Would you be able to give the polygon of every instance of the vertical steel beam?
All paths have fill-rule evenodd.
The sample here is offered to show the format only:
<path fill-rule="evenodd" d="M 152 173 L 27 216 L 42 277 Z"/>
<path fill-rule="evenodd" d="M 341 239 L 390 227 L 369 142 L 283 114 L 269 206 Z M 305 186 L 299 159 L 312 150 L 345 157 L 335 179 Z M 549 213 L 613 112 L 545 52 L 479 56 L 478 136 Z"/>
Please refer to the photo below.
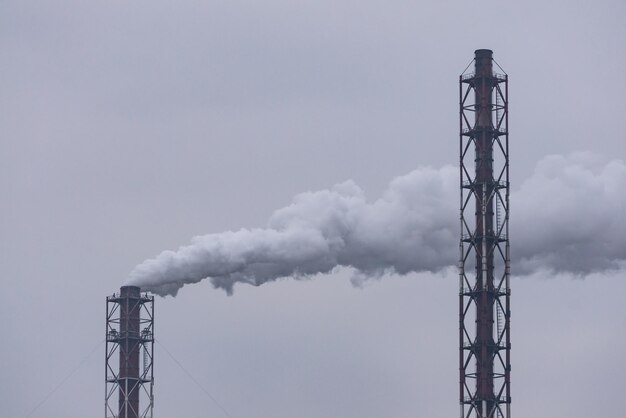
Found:
<path fill-rule="evenodd" d="M 494 72 L 493 51 L 485 49 L 475 50 L 474 72 L 460 75 L 460 210 L 461 230 L 459 272 L 460 282 L 459 324 L 460 348 L 460 391 L 461 417 L 500 418 L 510 416 L 510 308 L 508 218 L 509 208 L 508 94 L 508 76 Z M 469 163 L 473 151 L 473 164 Z"/>

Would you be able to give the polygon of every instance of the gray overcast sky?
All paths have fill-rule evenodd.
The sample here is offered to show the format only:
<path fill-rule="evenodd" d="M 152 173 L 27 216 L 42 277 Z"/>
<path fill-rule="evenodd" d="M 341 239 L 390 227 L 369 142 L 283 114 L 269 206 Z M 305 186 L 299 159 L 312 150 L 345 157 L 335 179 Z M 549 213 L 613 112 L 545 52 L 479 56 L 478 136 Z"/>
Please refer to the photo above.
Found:
<path fill-rule="evenodd" d="M 0 1 L 0 243 L 2 343 L 0 347 L 0 416 L 25 417 L 104 337 L 104 298 L 120 286 L 135 265 L 165 249 L 175 249 L 195 235 L 263 225 L 274 209 L 287 205 L 296 192 L 326 188 L 350 178 L 375 199 L 392 178 L 420 166 L 454 164 L 458 161 L 458 76 L 478 48 L 489 48 L 510 77 L 512 178 L 514 190 L 544 155 L 591 151 L 607 158 L 626 159 L 623 124 L 626 90 L 626 2 L 616 1 L 451 1 L 391 2 L 361 1 L 117 1 Z M 283 280 L 257 288 L 239 285 L 232 298 L 204 283 L 184 288 L 177 298 L 157 299 L 156 336 L 234 418 L 313 418 L 448 417 L 458 413 L 457 280 L 454 274 L 390 277 L 353 289 L 346 270 L 307 281 Z M 513 281 L 513 412 L 516 416 L 621 417 L 626 407 L 623 387 L 626 318 L 624 274 L 598 273 L 583 280 L 542 275 Z M 31 417 L 102 417 L 104 388 L 102 345 Z M 220 417 L 224 414 L 157 346 L 155 417 Z"/>

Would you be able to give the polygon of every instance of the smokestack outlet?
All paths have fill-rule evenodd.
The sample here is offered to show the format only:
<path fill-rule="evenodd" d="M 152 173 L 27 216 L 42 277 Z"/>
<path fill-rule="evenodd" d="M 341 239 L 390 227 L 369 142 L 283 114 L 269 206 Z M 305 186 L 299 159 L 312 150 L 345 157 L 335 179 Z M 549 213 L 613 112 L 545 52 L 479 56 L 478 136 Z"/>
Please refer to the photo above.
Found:
<path fill-rule="evenodd" d="M 493 51 L 489 49 L 478 49 L 476 50 L 475 51 L 475 58 L 478 59 L 486 58 L 491 59 L 493 55 Z"/>
<path fill-rule="evenodd" d="M 128 285 L 129 286 L 122 286 L 120 289 L 120 296 L 123 298 L 139 298 L 141 290 L 140 288 L 141 287 Z"/>

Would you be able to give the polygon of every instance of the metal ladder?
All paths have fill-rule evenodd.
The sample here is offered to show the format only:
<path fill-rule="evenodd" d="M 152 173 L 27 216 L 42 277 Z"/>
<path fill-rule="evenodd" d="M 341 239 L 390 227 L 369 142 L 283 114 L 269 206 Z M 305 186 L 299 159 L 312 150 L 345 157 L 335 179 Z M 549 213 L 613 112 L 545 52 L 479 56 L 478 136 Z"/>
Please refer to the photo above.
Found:
<path fill-rule="evenodd" d="M 144 377 L 148 374 L 149 370 L 150 361 L 148 349 L 145 344 L 144 346 L 143 344 L 143 372 L 142 377 Z"/>
<path fill-rule="evenodd" d="M 503 207 L 502 209 L 502 204 L 499 198 L 498 197 L 498 193 L 496 193 L 494 197 L 495 197 L 496 215 L 496 228 L 497 238 L 500 238 L 500 233 L 502 225 L 502 218 L 501 218 Z"/>
<path fill-rule="evenodd" d="M 496 106 L 495 104 L 496 111 L 495 114 L 496 115 L 495 122 L 495 126 L 497 129 L 502 115 L 502 105 L 501 96 L 497 87 L 495 88 L 494 89 Z"/>
<path fill-rule="evenodd" d="M 497 336 L 496 342 L 498 343 L 502 334 L 502 332 L 504 328 L 504 319 L 502 309 L 497 305 L 495 306 L 496 312 L 496 322 Z"/>
<path fill-rule="evenodd" d="M 502 310 L 499 305 L 495 304 L 496 314 L 496 327 L 497 333 L 496 338 L 496 342 L 499 346 L 500 341 L 500 337 L 504 328 L 504 319 Z M 496 411 L 494 415 L 494 418 L 503 418 L 502 411 L 501 413 L 500 409 L 496 409 Z"/>

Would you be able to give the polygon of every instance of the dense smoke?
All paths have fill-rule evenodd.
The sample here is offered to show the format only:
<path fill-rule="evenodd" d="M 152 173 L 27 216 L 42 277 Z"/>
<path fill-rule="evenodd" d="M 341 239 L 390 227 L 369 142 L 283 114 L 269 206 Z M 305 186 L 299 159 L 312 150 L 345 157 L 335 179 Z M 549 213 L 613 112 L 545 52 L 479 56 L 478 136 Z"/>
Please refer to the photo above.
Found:
<path fill-rule="evenodd" d="M 435 272 L 455 264 L 458 256 L 459 216 L 458 168 L 447 166 L 439 169 L 421 168 L 392 181 L 380 199 L 368 203 L 362 190 L 352 181 L 339 184 L 328 190 L 302 193 L 294 198 L 292 204 L 274 212 L 265 228 L 245 229 L 195 237 L 190 244 L 175 251 L 165 251 L 137 266 L 127 282 L 160 295 L 175 295 L 182 286 L 209 278 L 213 285 L 230 293 L 237 282 L 259 285 L 283 277 L 300 278 L 331 271 L 338 266 L 352 267 L 360 277 L 377 277 L 386 273 Z M 542 270 L 580 274 L 620 267 L 626 259 L 626 219 L 623 215 L 625 209 L 626 165 L 620 161 L 605 162 L 587 152 L 566 156 L 549 156 L 539 162 L 532 176 L 512 193 L 511 234 L 514 273 L 524 274 Z"/>
<path fill-rule="evenodd" d="M 544 269 L 556 272 L 566 272 L 582 275 L 598 271 L 623 267 L 626 261 L 626 164 L 619 160 L 607 161 L 590 153 L 578 153 L 567 156 L 548 156 L 538 163 L 532 176 L 521 184 L 520 188 L 512 194 L 511 243 L 513 249 L 514 273 L 525 274 Z"/>

